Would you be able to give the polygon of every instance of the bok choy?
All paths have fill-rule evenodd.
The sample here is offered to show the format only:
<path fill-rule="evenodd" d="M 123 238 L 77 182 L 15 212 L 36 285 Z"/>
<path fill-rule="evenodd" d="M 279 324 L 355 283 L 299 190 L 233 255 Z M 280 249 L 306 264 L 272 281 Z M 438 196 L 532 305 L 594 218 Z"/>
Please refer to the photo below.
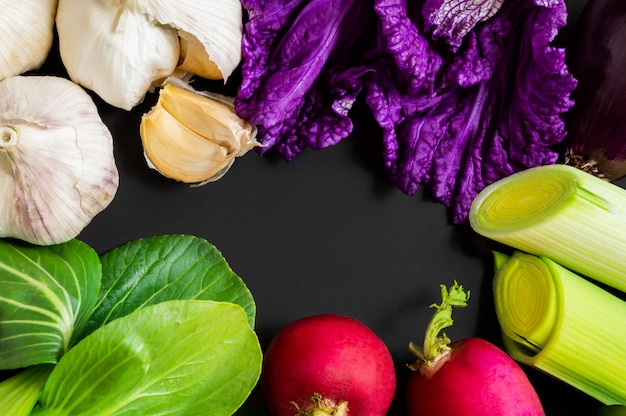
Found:
<path fill-rule="evenodd" d="M 53 246 L 34 246 L 18 241 L 0 239 L 0 370 L 13 369 L 16 373 L 0 383 L 0 410 L 13 409 L 12 416 L 86 414 L 90 416 L 170 413 L 199 414 L 231 415 L 241 406 L 256 384 L 261 370 L 262 353 L 254 328 L 256 310 L 253 297 L 239 276 L 235 274 L 215 247 L 203 239 L 186 235 L 166 235 L 134 240 L 99 256 L 87 245 L 77 240 Z"/>
<path fill-rule="evenodd" d="M 494 282 L 494 290 L 496 313 L 501 326 L 506 350 L 515 359 L 559 379 L 606 404 L 626 404 L 626 359 L 623 343 L 626 338 L 626 302 L 605 290 L 546 257 L 540 257 L 517 251 L 511 256 L 495 253 L 496 271 Z"/>

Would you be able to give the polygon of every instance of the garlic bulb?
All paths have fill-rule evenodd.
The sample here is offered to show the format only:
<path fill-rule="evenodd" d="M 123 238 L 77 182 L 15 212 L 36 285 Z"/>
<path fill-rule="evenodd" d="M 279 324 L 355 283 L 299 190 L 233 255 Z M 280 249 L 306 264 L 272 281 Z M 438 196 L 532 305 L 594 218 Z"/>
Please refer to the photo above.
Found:
<path fill-rule="evenodd" d="M 259 143 L 255 140 L 257 128 L 236 115 L 232 98 L 212 93 L 195 91 L 189 85 L 178 79 L 170 79 L 161 90 L 157 104 L 142 118 L 140 129 L 142 142 L 147 163 L 166 177 L 183 182 L 201 185 L 217 180 L 223 176 L 232 165 L 236 157 L 242 156 Z"/>
<path fill-rule="evenodd" d="M 0 0 L 0 5 L 5 20 L 0 27 L 0 80 L 10 76 L 18 75 L 33 69 L 38 69 L 45 61 L 52 46 L 54 33 L 54 22 L 57 5 L 57 0 Z"/>
<path fill-rule="evenodd" d="M 105 208 L 113 198 L 118 188 L 118 172 L 114 161 L 112 136 L 100 117 L 92 99 L 83 89 L 65 78 L 50 76 L 13 76 L 0 81 L 0 237 L 15 237 L 38 245 L 47 245 L 65 242 L 77 236 L 93 217 Z"/>
<path fill-rule="evenodd" d="M 155 82 L 168 76 L 176 67 L 179 54 L 179 42 L 176 32 L 170 28 L 158 25 L 144 14 L 135 12 L 129 5 L 133 2 L 82 0 L 60 0 L 56 18 L 59 41 L 60 56 L 69 76 L 73 81 L 94 92 L 110 105 L 126 110 L 130 110 L 142 101 Z"/>
<path fill-rule="evenodd" d="M 173 75 L 181 77 L 196 73 L 198 65 L 178 67 L 179 63 L 189 63 L 191 59 L 189 44 L 200 45 L 204 49 L 192 54 L 210 62 L 200 67 L 213 66 L 209 76 L 204 70 L 198 70 L 200 76 L 208 76 L 227 79 L 241 60 L 241 43 L 243 28 L 241 3 L 237 0 L 59 0 L 56 20 L 61 58 L 70 78 L 77 83 L 93 91 L 112 106 L 130 110 L 142 101 L 147 93 L 156 87 L 167 77 Z M 181 48 L 184 54 L 181 58 Z"/>

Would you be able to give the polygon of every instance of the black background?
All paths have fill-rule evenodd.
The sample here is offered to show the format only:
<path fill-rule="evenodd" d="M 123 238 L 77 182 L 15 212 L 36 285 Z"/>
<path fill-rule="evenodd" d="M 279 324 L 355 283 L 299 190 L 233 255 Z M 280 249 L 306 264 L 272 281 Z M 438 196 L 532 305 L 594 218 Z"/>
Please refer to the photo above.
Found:
<path fill-rule="evenodd" d="M 219 181 L 195 188 L 167 179 L 146 166 L 138 133 L 141 116 L 156 102 L 156 96 L 150 93 L 142 104 L 129 112 L 110 107 L 94 96 L 104 120 L 113 134 L 120 184 L 115 200 L 77 237 L 102 253 L 133 239 L 155 235 L 185 233 L 205 238 L 220 250 L 236 273 L 247 283 L 255 298 L 257 306 L 257 332 L 264 347 L 281 327 L 302 316 L 328 312 L 349 315 L 367 324 L 386 342 L 396 362 L 398 378 L 398 393 L 389 415 L 403 415 L 403 388 L 409 371 L 404 364 L 412 359 L 407 347 L 409 340 L 421 342 L 426 324 L 431 315 L 430 304 L 439 301 L 439 284 L 456 280 L 472 292 L 468 308 L 454 311 L 455 325 L 445 332 L 454 340 L 470 336 L 479 336 L 501 345 L 491 294 L 492 269 L 489 243 L 475 235 L 467 225 L 452 226 L 445 207 L 433 201 L 425 188 L 412 197 L 403 194 L 388 181 L 382 169 L 380 131 L 368 112 L 358 104 L 352 114 L 356 122 L 355 133 L 338 145 L 321 151 L 307 150 L 289 163 L 270 152 L 262 156 L 252 151 L 237 160 L 229 172 Z M 533 369 L 525 368 L 544 403 L 548 415 L 590 414 L 600 404 L 573 389 Z M 570 22 L 558 41 L 564 44 L 572 25 L 586 1 L 569 0 Z M 49 61 L 40 72 L 64 74 L 58 58 L 58 51 L 53 49 Z M 233 93 L 238 80 L 236 73 L 225 87 L 213 83 L 195 85 Z"/>

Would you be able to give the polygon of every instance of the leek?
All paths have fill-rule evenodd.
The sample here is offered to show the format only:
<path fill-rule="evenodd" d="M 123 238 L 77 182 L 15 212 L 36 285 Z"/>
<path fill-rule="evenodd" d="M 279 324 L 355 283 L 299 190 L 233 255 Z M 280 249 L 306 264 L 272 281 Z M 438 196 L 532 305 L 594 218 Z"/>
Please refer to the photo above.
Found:
<path fill-rule="evenodd" d="M 472 203 L 469 214 L 470 225 L 478 234 L 527 253 L 548 257 L 571 270 L 622 291 L 626 292 L 626 210 L 626 190 L 618 186 L 571 166 L 558 164 L 540 166 L 518 172 L 493 183 L 482 190 Z"/>
<path fill-rule="evenodd" d="M 626 357 L 623 344 L 626 339 L 626 302 L 550 259 L 516 251 L 509 257 L 500 253 L 496 254 L 496 270 L 494 282 L 494 293 L 496 313 L 502 330 L 505 349 L 516 360 L 551 375 L 606 404 L 626 404 Z"/>

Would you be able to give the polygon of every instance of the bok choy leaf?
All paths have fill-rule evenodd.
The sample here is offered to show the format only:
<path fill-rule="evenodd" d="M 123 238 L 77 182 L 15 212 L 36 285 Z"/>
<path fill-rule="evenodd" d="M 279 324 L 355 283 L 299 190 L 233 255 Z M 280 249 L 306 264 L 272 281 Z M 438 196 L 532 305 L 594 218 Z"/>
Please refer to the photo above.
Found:
<path fill-rule="evenodd" d="M 254 327 L 256 309 L 252 295 L 240 277 L 234 273 L 218 249 L 206 240 L 188 235 L 161 235 L 145 238 L 136 239 L 111 250 L 101 256 L 102 268 L 102 285 L 95 309 L 81 337 L 116 318 L 124 316 L 139 308 L 164 301 L 189 299 L 222 301 L 236 303 L 246 311 L 249 326 Z"/>
<path fill-rule="evenodd" d="M 0 382 L 0 407 L 4 415 L 17 416 L 29 416 L 36 403 L 42 389 L 49 375 L 54 367 L 54 364 L 43 364 L 29 367 Z"/>
<path fill-rule="evenodd" d="M 101 280 L 101 264 L 97 253 L 89 246 L 77 240 L 72 240 L 63 244 L 48 246 L 37 246 L 7 239 L 0 239 L 0 369 L 15 369 L 43 363 L 56 363 L 69 347 L 75 334 L 86 324 L 96 302 Z"/>
<path fill-rule="evenodd" d="M 96 330 L 76 345 L 61 359 L 52 372 L 43 390 L 39 403 L 31 415 L 40 416 L 80 414 L 94 416 L 114 415 L 118 416 L 169 414 L 231 416 L 245 400 L 256 383 L 260 374 L 262 355 L 257 337 L 248 323 L 247 315 L 241 307 L 232 303 L 197 300 L 165 301 L 143 307 Z"/>

